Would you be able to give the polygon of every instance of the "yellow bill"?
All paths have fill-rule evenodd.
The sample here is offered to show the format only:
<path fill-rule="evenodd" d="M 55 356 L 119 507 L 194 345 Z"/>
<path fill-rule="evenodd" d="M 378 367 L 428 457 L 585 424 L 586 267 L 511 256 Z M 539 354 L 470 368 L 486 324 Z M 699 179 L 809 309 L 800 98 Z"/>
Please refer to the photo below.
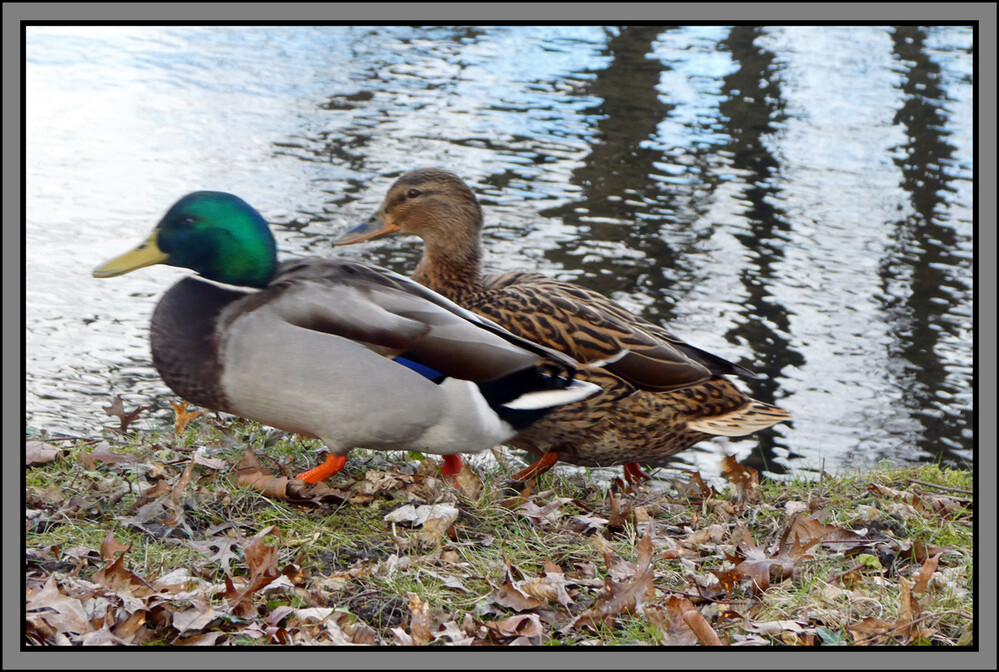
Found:
<path fill-rule="evenodd" d="M 137 269 L 166 261 L 170 256 L 160 250 L 156 242 L 157 231 L 154 231 L 143 243 L 136 248 L 109 261 L 94 269 L 93 276 L 99 278 L 106 278 L 121 275 Z"/>

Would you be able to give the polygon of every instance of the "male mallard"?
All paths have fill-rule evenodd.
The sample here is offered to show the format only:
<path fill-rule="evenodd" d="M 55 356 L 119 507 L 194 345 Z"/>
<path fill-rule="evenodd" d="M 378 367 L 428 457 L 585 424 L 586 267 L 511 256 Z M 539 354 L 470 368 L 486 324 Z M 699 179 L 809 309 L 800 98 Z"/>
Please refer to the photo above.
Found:
<path fill-rule="evenodd" d="M 602 391 L 582 402 L 562 407 L 514 438 L 509 444 L 539 456 L 537 461 L 514 478 L 523 479 L 546 470 L 559 459 L 583 466 L 623 465 L 629 482 L 647 478 L 637 463 L 657 463 L 712 435 L 742 436 L 792 417 L 787 410 L 749 398 L 724 376 L 728 374 L 755 376 L 741 367 L 691 345 L 635 315 L 599 293 L 536 273 L 510 272 L 484 277 L 481 273 L 481 208 L 472 190 L 450 171 L 428 168 L 406 172 L 391 187 L 376 214 L 344 234 L 336 244 L 351 244 L 390 232 L 413 233 L 424 240 L 425 250 L 412 278 L 474 312 L 490 318 L 516 334 L 566 353 L 580 362 L 599 365 L 581 367 L 579 377 L 600 385 Z"/>
<path fill-rule="evenodd" d="M 250 205 L 232 194 L 205 191 L 191 194 L 176 202 L 141 246 L 95 269 L 94 277 L 111 277 L 157 263 L 190 268 L 206 279 L 184 278 L 169 289 L 156 306 L 151 323 L 152 358 L 160 376 L 175 393 L 188 401 L 324 441 L 331 452 L 324 464 L 298 477 L 315 484 L 341 469 L 351 448 L 421 451 L 445 456 L 445 474 L 454 474 L 462 467 L 458 453 L 477 453 L 503 442 L 558 405 L 577 401 L 597 391 L 594 385 L 572 379 L 575 361 L 518 337 L 404 277 L 384 269 L 346 260 L 312 258 L 278 262 L 275 241 L 265 220 Z"/>

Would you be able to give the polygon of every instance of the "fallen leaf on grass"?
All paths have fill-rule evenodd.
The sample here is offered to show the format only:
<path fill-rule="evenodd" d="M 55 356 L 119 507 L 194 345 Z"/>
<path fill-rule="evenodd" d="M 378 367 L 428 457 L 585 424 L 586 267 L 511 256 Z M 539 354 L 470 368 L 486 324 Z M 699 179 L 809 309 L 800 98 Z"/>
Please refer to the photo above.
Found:
<path fill-rule="evenodd" d="M 610 578 L 606 578 L 604 591 L 595 600 L 594 605 L 581 614 L 572 624 L 575 628 L 586 626 L 597 631 L 596 623 L 612 626 L 619 614 L 636 614 L 647 601 L 654 599 L 652 556 L 653 549 L 650 529 L 646 527 L 646 533 L 636 544 L 638 558 L 633 578 L 619 583 Z"/>
<path fill-rule="evenodd" d="M 889 633 L 895 631 L 895 624 L 890 623 L 873 617 L 868 617 L 857 623 L 847 625 L 847 629 L 853 634 L 855 643 L 860 644 L 864 644 L 869 643 L 873 636 Z"/>
<path fill-rule="evenodd" d="M 700 497 L 706 499 L 719 494 L 713 486 L 708 486 L 702 478 L 699 472 L 689 471 L 683 472 L 691 476 L 691 480 L 685 483 L 682 482 L 678 483 L 678 489 L 682 493 L 690 497 Z"/>
<path fill-rule="evenodd" d="M 641 612 L 652 628 L 650 630 L 658 644 L 665 646 L 694 646 L 698 640 L 696 635 L 686 623 L 680 618 L 680 614 L 674 609 L 667 609 L 659 605 L 646 605 Z"/>
<path fill-rule="evenodd" d="M 559 510 L 562 504 L 570 500 L 567 498 L 557 498 L 541 506 L 540 506 L 532 500 L 526 501 L 517 508 L 517 512 L 538 524 L 555 525 L 562 514 Z"/>
<path fill-rule="evenodd" d="M 44 620 L 53 632 L 83 634 L 91 631 L 90 621 L 80 600 L 65 595 L 59 590 L 54 576 L 49 576 L 42 590 L 29 596 L 26 608 L 26 612 L 37 612 L 36 616 Z"/>
<path fill-rule="evenodd" d="M 868 548 L 873 544 L 873 540 L 866 537 L 867 529 L 858 532 L 833 525 L 825 525 L 818 520 L 819 512 L 808 518 L 798 515 L 792 516 L 791 523 L 782 535 L 781 544 L 789 542 L 800 547 L 809 548 L 817 542 L 821 542 L 841 552 L 849 551 L 860 548 Z"/>
<path fill-rule="evenodd" d="M 175 434 L 179 436 L 185 432 L 186 428 L 190 421 L 204 413 L 204 411 L 187 411 L 188 402 L 184 399 L 179 402 L 170 402 L 175 414 Z"/>
<path fill-rule="evenodd" d="M 141 598 L 157 592 L 154 588 L 148 585 L 144 579 L 124 567 L 124 557 L 132 547 L 131 545 L 122 545 L 114 538 L 113 533 L 109 533 L 102 544 L 101 555 L 105 565 L 94 574 L 93 581 L 98 585 L 103 586 L 120 595 Z M 117 558 L 113 557 L 117 554 Z"/>
<path fill-rule="evenodd" d="M 917 539 L 912 541 L 904 540 L 898 540 L 899 554 L 911 557 L 915 562 L 922 563 L 934 555 L 950 555 L 958 553 L 954 550 L 949 548 L 929 544 L 925 544 L 922 540 Z"/>
<path fill-rule="evenodd" d="M 732 558 L 733 562 L 738 561 L 734 569 L 734 577 L 751 579 L 755 591 L 762 592 L 770 587 L 772 574 L 779 580 L 792 577 L 796 566 L 800 560 L 813 557 L 805 552 L 821 541 L 822 536 L 792 536 L 790 533 L 794 525 L 793 520 L 782 536 L 776 553 L 772 555 L 763 548 L 757 547 L 743 528 L 743 537 L 738 543 L 736 557 Z"/>
<path fill-rule="evenodd" d="M 401 474 L 382 471 L 372 469 L 365 472 L 364 479 L 350 486 L 351 497 L 366 496 L 373 498 L 381 496 L 385 493 L 392 492 L 413 481 L 413 477 Z"/>
<path fill-rule="evenodd" d="M 456 483 L 459 489 L 464 496 L 469 499 L 476 499 L 483 490 L 483 483 L 481 478 L 464 463 L 460 471 L 455 477 Z"/>
<path fill-rule="evenodd" d="M 454 523 L 459 514 L 458 508 L 445 504 L 422 505 L 416 508 L 411 504 L 407 504 L 387 514 L 383 518 L 386 522 L 407 523 L 415 525 L 423 525 L 430 519 L 441 519 L 446 521 L 448 525 Z"/>
<path fill-rule="evenodd" d="M 900 604 L 901 618 L 898 625 L 903 626 L 903 631 L 907 634 L 912 634 L 912 624 L 918 617 L 921 612 L 921 607 L 916 597 L 912 594 L 911 587 L 904 577 L 899 576 L 898 580 L 900 591 Z"/>
<path fill-rule="evenodd" d="M 110 416 L 119 418 L 120 424 L 120 430 L 123 434 L 130 424 L 136 420 L 143 410 L 149 408 L 145 406 L 138 406 L 131 411 L 125 412 L 122 397 L 116 394 L 110 405 L 102 407 L 106 414 Z"/>
<path fill-rule="evenodd" d="M 930 580 L 937 569 L 941 553 L 937 554 L 929 558 L 924 562 L 914 580 L 915 582 L 912 591 L 917 594 L 921 594 L 925 593 Z"/>
<path fill-rule="evenodd" d="M 25 466 L 31 466 L 50 463 L 56 460 L 59 456 L 61 452 L 60 448 L 44 442 L 35 440 L 25 441 Z"/>
<path fill-rule="evenodd" d="M 699 642 L 705 646 L 721 646 L 722 642 L 700 611 L 693 606 L 686 598 L 678 598 L 672 595 L 668 602 L 668 608 L 674 608 L 678 610 L 683 621 L 696 636 Z"/>
<path fill-rule="evenodd" d="M 138 458 L 132 454 L 128 454 L 116 453 L 112 451 L 110 445 L 105 441 L 101 441 L 96 445 L 94 451 L 87 453 L 82 451 L 79 455 L 79 460 L 85 467 L 89 471 L 94 471 L 96 463 L 98 461 L 109 464 L 136 462 Z"/>
<path fill-rule="evenodd" d="M 545 559 L 545 572 L 540 577 L 522 582 L 520 588 L 524 593 L 547 602 L 556 601 L 564 607 L 568 608 L 573 602 L 566 589 L 568 582 L 561 567 L 550 560 Z"/>
<path fill-rule="evenodd" d="M 756 469 L 745 467 L 739 463 L 734 456 L 725 456 L 721 463 L 723 475 L 733 483 L 735 490 L 733 500 L 737 503 L 755 503 L 760 501 L 758 473 Z"/>
<path fill-rule="evenodd" d="M 967 506 L 948 496 L 899 490 L 881 484 L 873 483 L 867 487 L 871 492 L 880 496 L 886 496 L 909 505 L 924 515 L 928 514 L 948 516 L 952 514 L 963 512 Z"/>
<path fill-rule="evenodd" d="M 410 623 L 409 632 L 413 645 L 421 645 L 425 644 L 431 640 L 432 620 L 429 605 L 414 593 L 409 593 Z"/>
<path fill-rule="evenodd" d="M 348 499 L 349 493 L 331 487 L 322 482 L 315 484 L 311 484 L 284 476 L 278 476 L 262 470 L 251 448 L 246 448 L 238 468 L 237 483 L 240 487 L 248 487 L 272 498 L 286 500 L 299 504 L 334 506 L 341 504 Z"/>
<path fill-rule="evenodd" d="M 790 620 L 774 620 L 776 621 L 756 622 L 750 622 L 745 625 L 747 631 L 773 636 L 777 635 L 783 632 L 789 632 L 797 634 L 805 633 L 807 624 L 798 621 Z"/>
<path fill-rule="evenodd" d="M 195 453 L 193 457 L 193 462 L 198 465 L 214 470 L 221 470 L 225 468 L 227 464 L 225 460 L 214 458 L 209 458 L 197 453 Z"/>
<path fill-rule="evenodd" d="M 607 527 L 609 520 L 595 515 L 583 514 L 572 515 L 568 522 L 568 527 L 573 531 L 584 536 L 594 532 L 599 531 Z"/>
<path fill-rule="evenodd" d="M 489 621 L 484 624 L 485 633 L 479 638 L 483 643 L 498 644 L 510 646 L 539 646 L 542 642 L 543 630 L 540 618 L 537 614 L 522 614 L 509 617 L 500 621 Z"/>
<path fill-rule="evenodd" d="M 191 537 L 191 531 L 187 523 L 182 500 L 192 478 L 194 462 L 189 460 L 187 466 L 173 487 L 164 486 L 165 481 L 161 481 L 147 490 L 145 495 L 136 502 L 138 506 L 133 516 L 119 518 L 120 522 L 137 527 L 158 538 L 170 536 L 176 530 L 180 530 L 184 536 Z M 154 494 L 156 498 L 149 498 Z"/>
<path fill-rule="evenodd" d="M 251 576 L 243 590 L 237 590 L 231 579 L 227 576 L 225 580 L 226 589 L 224 594 L 230 609 L 233 613 L 243 618 L 248 618 L 256 611 L 252 601 L 253 594 L 282 576 L 277 567 L 276 558 L 277 548 L 264 544 L 264 538 L 269 535 L 280 537 L 280 530 L 271 525 L 249 540 L 244 548 L 244 556 L 251 571 Z"/>

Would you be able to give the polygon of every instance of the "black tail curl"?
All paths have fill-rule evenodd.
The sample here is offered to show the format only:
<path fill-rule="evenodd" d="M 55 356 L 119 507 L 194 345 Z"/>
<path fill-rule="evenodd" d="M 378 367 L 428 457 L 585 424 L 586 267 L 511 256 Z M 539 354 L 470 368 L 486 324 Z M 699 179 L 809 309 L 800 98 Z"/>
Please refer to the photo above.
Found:
<path fill-rule="evenodd" d="M 558 406 L 534 409 L 513 409 L 504 405 L 528 393 L 550 390 L 564 389 L 570 386 L 574 379 L 575 371 L 570 368 L 547 362 L 489 381 L 477 383 L 480 391 L 488 404 L 500 418 L 518 430 L 522 430 L 551 411 Z"/>

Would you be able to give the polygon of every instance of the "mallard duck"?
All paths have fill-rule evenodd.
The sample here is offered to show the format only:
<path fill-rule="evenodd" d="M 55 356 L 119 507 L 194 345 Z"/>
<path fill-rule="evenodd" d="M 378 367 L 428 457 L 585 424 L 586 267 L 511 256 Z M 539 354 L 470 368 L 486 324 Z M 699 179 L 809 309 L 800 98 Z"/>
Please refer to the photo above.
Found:
<path fill-rule="evenodd" d="M 262 216 L 242 199 L 228 193 L 205 191 L 188 194 L 173 205 L 143 244 L 93 270 L 94 277 L 107 278 L 158 263 L 192 269 L 202 277 L 185 277 L 170 288 L 154 308 L 150 331 L 153 362 L 162 379 L 176 394 L 193 403 L 324 441 L 330 452 L 325 463 L 297 477 L 315 484 L 342 469 L 349 449 L 412 450 L 444 456 L 444 474 L 456 474 L 461 467 L 460 453 L 477 453 L 502 443 L 558 405 L 577 401 L 598 391 L 595 385 L 572 379 L 576 363 L 566 356 L 522 339 L 401 275 L 382 268 L 346 260 L 309 258 L 278 262 L 274 237 Z"/>
<path fill-rule="evenodd" d="M 354 244 L 390 232 L 417 234 L 424 242 L 424 253 L 411 278 L 521 336 L 560 351 L 585 364 L 577 375 L 602 387 L 599 393 L 583 401 L 562 407 L 515 437 L 509 444 L 533 454 L 539 459 L 513 478 L 521 480 L 543 472 L 559 460 L 586 466 L 622 465 L 629 483 L 648 479 L 638 464 L 656 464 L 708 437 L 745 435 L 791 418 L 789 411 L 747 397 L 725 375 L 756 376 L 742 367 L 684 342 L 658 325 L 647 322 L 606 297 L 584 287 L 531 272 L 511 272 L 482 276 L 482 210 L 474 193 L 455 173 L 428 167 L 409 171 L 395 181 L 375 214 L 337 239 L 336 245 Z"/>

